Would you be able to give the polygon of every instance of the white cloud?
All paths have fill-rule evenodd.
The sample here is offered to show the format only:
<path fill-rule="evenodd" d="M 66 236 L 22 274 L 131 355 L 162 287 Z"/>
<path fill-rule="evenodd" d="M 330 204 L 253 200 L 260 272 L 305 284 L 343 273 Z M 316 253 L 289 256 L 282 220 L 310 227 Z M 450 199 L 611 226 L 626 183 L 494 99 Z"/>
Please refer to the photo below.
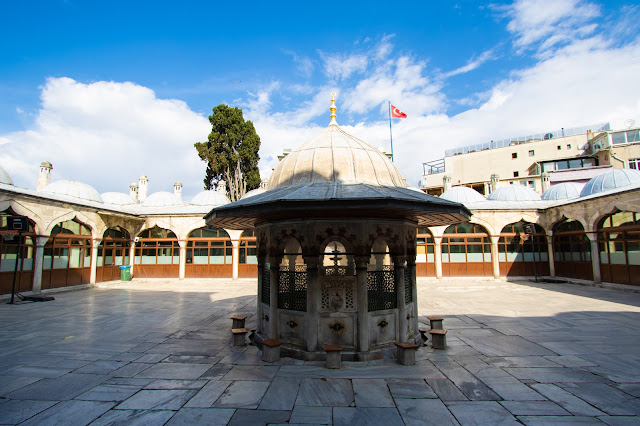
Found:
<path fill-rule="evenodd" d="M 363 72 L 368 67 L 368 59 L 366 55 L 360 54 L 349 55 L 335 54 L 327 54 L 323 52 L 319 52 L 325 67 L 325 73 L 331 80 L 344 80 L 350 77 L 355 73 Z"/>
<path fill-rule="evenodd" d="M 493 48 L 482 53 L 477 57 L 471 58 L 465 65 L 451 71 L 447 72 L 442 75 L 443 78 L 448 78 L 457 75 L 466 73 L 474 70 L 478 68 L 486 62 L 495 58 L 495 54 Z"/>
<path fill-rule="evenodd" d="M 205 141 L 211 128 L 206 118 L 193 112 L 183 101 L 157 98 L 152 90 L 132 83 L 98 82 L 84 85 L 69 78 L 49 78 L 42 89 L 41 97 L 42 105 L 30 130 L 1 135 L 4 154 L 0 160 L 18 186 L 35 189 L 40 163 L 46 160 L 54 165 L 52 180 L 77 180 L 90 184 L 100 192 L 115 191 L 128 193 L 128 185 L 142 174 L 149 175 L 151 191 L 172 191 L 174 180 L 183 181 L 185 200 L 201 190 L 206 165 L 199 160 L 193 144 L 198 141 Z"/>

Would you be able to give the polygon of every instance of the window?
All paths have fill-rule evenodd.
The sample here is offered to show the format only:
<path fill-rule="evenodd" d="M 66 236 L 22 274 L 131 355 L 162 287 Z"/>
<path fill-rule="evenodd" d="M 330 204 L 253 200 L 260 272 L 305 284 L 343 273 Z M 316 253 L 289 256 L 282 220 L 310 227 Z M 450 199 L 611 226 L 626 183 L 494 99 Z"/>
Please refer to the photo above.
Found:
<path fill-rule="evenodd" d="M 559 144 L 557 147 L 557 150 L 561 150 L 561 146 Z"/>
<path fill-rule="evenodd" d="M 635 130 L 631 130 L 624 132 L 611 133 L 612 140 L 612 144 L 619 144 L 636 142 L 640 141 L 640 130 L 636 129 Z"/>
<path fill-rule="evenodd" d="M 512 159 L 517 159 L 517 153 L 512 153 Z"/>
<path fill-rule="evenodd" d="M 630 159 L 629 162 L 629 168 L 631 169 L 640 170 L 640 158 L 635 158 L 637 159 Z"/>
<path fill-rule="evenodd" d="M 534 150 L 529 150 L 529 156 L 532 157 L 534 156 Z"/>
<path fill-rule="evenodd" d="M 519 176 L 519 172 L 518 171 L 514 171 L 513 173 L 513 177 L 517 177 Z"/>
<path fill-rule="evenodd" d="M 566 147 L 567 149 L 571 149 L 571 144 L 567 144 Z"/>

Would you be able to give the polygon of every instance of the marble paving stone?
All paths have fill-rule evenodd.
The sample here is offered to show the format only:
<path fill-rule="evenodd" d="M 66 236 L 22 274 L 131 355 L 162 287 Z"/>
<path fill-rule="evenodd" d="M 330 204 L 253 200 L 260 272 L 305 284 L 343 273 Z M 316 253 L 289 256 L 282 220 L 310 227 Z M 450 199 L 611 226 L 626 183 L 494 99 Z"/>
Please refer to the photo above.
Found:
<path fill-rule="evenodd" d="M 26 426 L 47 425 L 64 425 L 68 424 L 83 425 L 88 424 L 112 408 L 116 404 L 111 402 L 91 401 L 62 401 L 21 424 Z"/>
<path fill-rule="evenodd" d="M 72 371 L 72 369 L 68 368 L 45 367 L 31 366 L 22 366 L 14 368 L 5 371 L 3 374 L 7 376 L 12 376 L 44 378 L 54 378 L 59 377 Z"/>
<path fill-rule="evenodd" d="M 384 379 L 353 379 L 352 383 L 356 406 L 359 407 L 394 407 L 395 405 L 386 383 Z"/>
<path fill-rule="evenodd" d="M 270 382 L 266 381 L 251 381 L 243 380 L 234 382 L 229 386 L 228 386 L 213 406 L 220 408 L 241 408 L 250 409 L 257 408 L 262 398 L 270 385 Z"/>
<path fill-rule="evenodd" d="M 80 373 L 84 374 L 88 373 L 93 374 L 108 374 L 120 368 L 125 366 L 129 362 L 122 361 L 102 360 L 98 360 L 81 368 L 76 370 L 75 373 Z"/>
<path fill-rule="evenodd" d="M 614 426 L 637 426 L 640 422 L 640 417 L 636 416 L 600 416 L 596 418 L 602 422 L 609 425 Z"/>
<path fill-rule="evenodd" d="M 507 410 L 498 403 L 493 401 L 467 401 L 463 402 L 457 401 L 445 403 L 447 407 L 461 425 L 518 425 L 516 418 Z"/>
<path fill-rule="evenodd" d="M 354 401 L 353 391 L 351 381 L 347 379 L 310 379 L 302 379 L 296 402 L 296 405 L 315 406 L 350 406 Z"/>
<path fill-rule="evenodd" d="M 572 355 L 565 355 L 563 356 L 546 356 L 545 358 L 557 364 L 567 367 L 590 367 L 597 365 L 584 359 L 580 357 Z"/>
<path fill-rule="evenodd" d="M 234 409 L 216 408 L 182 408 L 176 413 L 166 425 L 169 426 L 180 426 L 203 425 L 226 425 L 236 411 Z"/>
<path fill-rule="evenodd" d="M 614 386 L 619 389 L 630 395 L 631 395 L 637 398 L 640 398 L 640 383 L 618 383 L 614 385 Z"/>
<path fill-rule="evenodd" d="M 228 365 L 219 364 L 212 367 L 199 377 L 202 379 L 219 380 L 231 370 L 232 366 Z"/>
<path fill-rule="evenodd" d="M 163 425 L 173 416 L 175 412 L 170 410 L 110 410 L 91 423 L 91 426 L 108 426 L 119 425 L 136 426 L 159 425 Z"/>
<path fill-rule="evenodd" d="M 283 365 L 279 367 L 278 376 L 283 377 L 316 378 L 347 378 L 351 379 L 356 378 L 386 379 L 393 378 L 444 378 L 443 373 L 427 361 L 427 364 L 421 365 L 415 365 L 410 368 L 396 363 L 387 363 L 379 365 L 374 364 L 378 368 L 369 368 L 370 365 L 355 362 L 351 363 L 344 362 L 343 365 L 348 368 L 331 370 L 324 367 L 324 363 L 321 362 L 317 365 Z"/>
<path fill-rule="evenodd" d="M 403 426 L 404 424 L 399 414 L 397 409 L 393 408 L 343 407 L 333 407 L 333 425 L 338 426 L 373 425 L 372 424 L 390 426 Z"/>
<path fill-rule="evenodd" d="M 505 368 L 505 371 L 520 380 L 534 380 L 540 383 L 582 382 L 603 382 L 605 379 L 591 373 L 574 369 L 564 367 L 562 368 Z"/>
<path fill-rule="evenodd" d="M 138 386 L 141 388 L 151 383 L 154 379 L 131 378 L 125 377 L 113 377 L 103 382 L 105 384 L 129 385 L 134 386 Z"/>
<path fill-rule="evenodd" d="M 156 353 L 174 355 L 195 355 L 212 356 L 216 355 L 219 350 L 227 344 L 225 341 L 215 340 L 168 339 L 167 341 L 156 345 L 151 348 L 143 351 L 149 353 Z"/>
<path fill-rule="evenodd" d="M 129 349 L 128 352 L 134 352 L 143 353 L 153 348 L 158 345 L 158 343 L 152 342 L 143 342 Z"/>
<path fill-rule="evenodd" d="M 39 381 L 21 388 L 4 396 L 12 399 L 54 400 L 69 400 L 104 381 L 108 377 L 103 375 L 83 374 L 70 373 L 54 379 L 43 379 Z"/>
<path fill-rule="evenodd" d="M 564 389 L 570 392 L 577 397 L 593 405 L 608 414 L 613 415 L 640 415 L 640 401 L 619 390 L 607 385 L 603 383 L 569 383 Z"/>
<path fill-rule="evenodd" d="M 274 424 L 286 423 L 292 414 L 288 411 L 272 410 L 259 410 L 237 409 L 228 424 L 228 426 L 248 426 Z"/>
<path fill-rule="evenodd" d="M 575 416 L 591 416 L 606 415 L 604 413 L 586 402 L 561 388 L 552 384 L 532 384 L 531 387 L 552 401 L 556 403 Z"/>
<path fill-rule="evenodd" d="M 259 407 L 260 409 L 283 410 L 292 410 L 297 396 L 301 379 L 295 378 L 286 378 L 276 377 L 271 383 L 266 393 L 262 399 Z"/>
<path fill-rule="evenodd" d="M 551 368 L 560 366 L 558 364 L 551 361 L 554 357 L 532 356 L 519 356 L 515 357 L 490 357 L 488 360 L 489 363 L 497 367 L 547 367 Z"/>
<path fill-rule="evenodd" d="M 204 356 L 200 355 L 196 356 L 184 355 L 173 355 L 163 360 L 163 362 L 186 363 L 209 364 L 215 364 L 219 362 L 222 358 L 221 356 Z"/>
<path fill-rule="evenodd" d="M 213 380 L 206 384 L 193 398 L 191 398 L 184 407 L 197 408 L 211 408 L 214 403 L 232 382 L 230 381 L 213 381 Z"/>
<path fill-rule="evenodd" d="M 192 390 L 142 390 L 120 404 L 116 408 L 124 410 L 128 409 L 133 410 L 179 410 L 196 392 Z"/>
<path fill-rule="evenodd" d="M 409 426 L 414 425 L 457 425 L 459 424 L 444 404 L 439 399 L 407 399 L 397 398 L 395 401 L 399 412 L 405 424 Z"/>
<path fill-rule="evenodd" d="M 139 374 L 149 368 L 156 364 L 152 364 L 131 362 L 116 370 L 111 373 L 112 376 L 117 377 L 133 377 Z"/>
<path fill-rule="evenodd" d="M 193 364 L 171 363 L 158 363 L 136 375 L 135 377 L 143 378 L 166 379 L 197 379 L 211 367 L 209 364 Z"/>
<path fill-rule="evenodd" d="M 485 377 L 481 380 L 487 385 L 504 400 L 520 400 L 525 401 L 546 400 L 546 398 L 512 376 L 508 375 L 507 376 L 493 377 Z"/>
<path fill-rule="evenodd" d="M 442 401 L 465 401 L 469 399 L 448 379 L 446 378 L 436 378 L 434 379 L 428 378 L 427 381 L 428 384 Z"/>
<path fill-rule="evenodd" d="M 540 345 L 531 342 L 519 336 L 503 336 L 498 335 L 494 336 L 485 336 L 478 338 L 461 337 L 462 340 L 484 355 L 491 356 L 507 356 L 556 355 L 554 352 Z"/>
<path fill-rule="evenodd" d="M 91 363 L 92 361 L 85 360 L 69 359 L 62 359 L 54 364 L 55 367 L 64 368 L 75 369 L 83 367 Z"/>
<path fill-rule="evenodd" d="M 436 362 L 436 367 L 446 375 L 462 392 L 466 396 L 471 400 L 497 400 L 501 399 L 499 396 L 483 383 L 465 369 L 455 362 Z"/>
<path fill-rule="evenodd" d="M 205 386 L 209 382 L 206 380 L 175 380 L 157 379 L 145 386 L 144 389 L 187 389 L 198 390 Z"/>
<path fill-rule="evenodd" d="M 26 377 L 4 376 L 0 376 L 0 396 L 5 395 L 21 388 L 41 380 L 40 378 L 36 377 Z"/>
<path fill-rule="evenodd" d="M 246 380 L 253 381 L 272 380 L 280 367 L 276 366 L 233 366 L 229 372 L 223 376 L 223 380 Z"/>
<path fill-rule="evenodd" d="M 3 403 L 0 403 L 0 424 L 18 424 L 41 412 L 59 402 L 57 401 L 42 401 L 20 400 L 8 400 Z"/>
<path fill-rule="evenodd" d="M 131 362 L 141 357 L 141 353 L 131 352 L 125 352 L 115 355 L 108 360 L 110 360 Z"/>
<path fill-rule="evenodd" d="M 530 426 L 564 425 L 568 425 L 572 424 L 579 425 L 598 425 L 602 426 L 603 422 L 594 417 L 578 416 L 518 416 L 518 420 L 524 424 Z"/>
<path fill-rule="evenodd" d="M 295 423 L 304 424 L 332 424 L 332 410 L 324 407 L 319 407 L 301 406 L 299 405 L 294 407 L 291 416 L 290 423 L 295 424 Z"/>
<path fill-rule="evenodd" d="M 560 406 L 550 401 L 502 401 L 500 404 L 516 416 L 526 416 L 547 415 L 562 416 L 564 415 L 569 416 L 571 414 Z"/>
<path fill-rule="evenodd" d="M 418 398 L 422 399 L 427 398 L 438 398 L 438 397 L 431 387 L 422 379 L 387 379 L 386 382 L 391 394 L 394 399 L 401 398 Z"/>
<path fill-rule="evenodd" d="M 141 356 L 137 359 L 136 358 L 135 362 L 146 363 L 150 363 L 152 364 L 160 362 L 170 356 L 168 354 L 156 353 L 148 353 Z"/>
<path fill-rule="evenodd" d="M 74 399 L 79 400 L 106 401 L 111 401 L 120 402 L 130 397 L 142 388 L 139 386 L 123 385 L 105 384 L 101 384 L 78 396 Z"/>

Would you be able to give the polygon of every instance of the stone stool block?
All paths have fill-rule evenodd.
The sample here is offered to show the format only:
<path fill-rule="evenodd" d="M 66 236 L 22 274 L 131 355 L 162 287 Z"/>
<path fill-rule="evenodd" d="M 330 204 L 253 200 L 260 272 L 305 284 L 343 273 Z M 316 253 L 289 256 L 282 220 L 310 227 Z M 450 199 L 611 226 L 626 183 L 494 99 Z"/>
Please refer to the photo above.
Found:
<path fill-rule="evenodd" d="M 432 337 L 432 347 L 435 349 L 446 349 L 446 336 L 447 330 L 437 329 L 431 329 L 430 333 Z"/>
<path fill-rule="evenodd" d="M 267 339 L 262 341 L 262 361 L 268 362 L 272 363 L 280 360 L 280 347 L 284 342 L 274 339 Z"/>
<path fill-rule="evenodd" d="M 399 364 L 404 365 L 415 365 L 415 351 L 419 346 L 415 344 L 408 342 L 395 342 L 396 348 L 396 357 Z"/>
<path fill-rule="evenodd" d="M 419 332 L 421 336 L 421 343 L 425 346 L 428 339 L 427 335 L 426 337 L 427 330 L 421 330 L 420 328 Z"/>
<path fill-rule="evenodd" d="M 236 346 L 245 346 L 246 344 L 245 340 L 245 336 L 248 332 L 249 331 L 245 328 L 234 328 L 232 329 L 233 337 L 233 345 Z"/>
<path fill-rule="evenodd" d="M 326 368 L 333 369 L 341 369 L 341 355 L 342 345 L 324 345 L 324 349 L 326 353 Z"/>
<path fill-rule="evenodd" d="M 431 316 L 427 318 L 431 321 L 430 322 L 431 329 L 443 329 L 443 322 L 444 318 L 437 316 Z"/>
<path fill-rule="evenodd" d="M 245 321 L 247 317 L 248 316 L 240 315 L 235 315 L 231 317 L 232 321 L 232 329 L 246 328 L 245 327 Z"/>

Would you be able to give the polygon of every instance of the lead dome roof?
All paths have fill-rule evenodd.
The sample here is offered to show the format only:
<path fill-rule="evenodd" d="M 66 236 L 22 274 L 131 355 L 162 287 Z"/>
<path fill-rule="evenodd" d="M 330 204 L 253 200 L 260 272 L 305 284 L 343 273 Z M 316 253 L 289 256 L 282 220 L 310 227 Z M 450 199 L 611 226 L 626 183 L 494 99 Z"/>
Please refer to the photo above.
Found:
<path fill-rule="evenodd" d="M 579 197 L 584 184 L 579 183 L 575 182 L 564 182 L 552 186 L 548 189 L 542 194 L 541 199 L 547 201 L 556 201 L 561 200 L 574 199 Z"/>
<path fill-rule="evenodd" d="M 228 204 L 230 201 L 225 194 L 216 190 L 204 190 L 194 196 L 190 203 L 191 205 L 206 206 L 218 206 Z"/>
<path fill-rule="evenodd" d="M 0 166 L 0 183 L 9 185 L 13 185 L 13 182 L 10 176 L 3 167 Z"/>
<path fill-rule="evenodd" d="M 177 196 L 172 193 L 164 191 L 160 191 L 152 194 L 145 199 L 141 204 L 145 207 L 162 207 L 179 206 L 183 205 L 181 198 Z"/>
<path fill-rule="evenodd" d="M 594 194 L 631 185 L 636 183 L 640 183 L 640 172 L 632 169 L 612 169 L 594 177 L 586 183 L 580 194 L 581 197 Z"/>
<path fill-rule="evenodd" d="M 406 187 L 405 181 L 399 171 L 386 155 L 367 143 L 343 131 L 334 121 L 319 134 L 293 150 L 277 165 L 272 174 L 269 183 L 269 191 L 282 187 L 306 184 L 324 183 L 343 184 L 365 184 L 377 186 L 400 187 Z"/>
<path fill-rule="evenodd" d="M 43 188 L 40 192 L 71 197 L 81 200 L 102 203 L 104 203 L 99 193 L 94 188 L 87 184 L 81 182 L 65 180 L 61 180 L 52 183 Z"/>
<path fill-rule="evenodd" d="M 539 195 L 534 190 L 519 184 L 510 184 L 498 188 L 489 194 L 486 200 L 497 201 L 507 201 L 511 202 L 526 201 L 540 201 L 541 199 Z"/>
<path fill-rule="evenodd" d="M 439 196 L 439 198 L 461 203 L 485 201 L 485 197 L 477 191 L 471 188 L 464 186 L 457 186 L 449 189 Z"/>
<path fill-rule="evenodd" d="M 134 200 L 127 194 L 120 192 L 107 192 L 100 195 L 104 203 L 108 204 L 119 205 L 129 205 L 136 204 Z"/>

